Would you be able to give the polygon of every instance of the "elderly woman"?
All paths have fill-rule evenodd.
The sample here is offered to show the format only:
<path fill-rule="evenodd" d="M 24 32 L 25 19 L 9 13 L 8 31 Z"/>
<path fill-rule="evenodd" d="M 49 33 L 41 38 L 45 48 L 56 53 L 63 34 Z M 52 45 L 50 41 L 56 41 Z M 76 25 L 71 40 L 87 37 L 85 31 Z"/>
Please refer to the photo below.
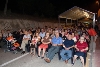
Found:
<path fill-rule="evenodd" d="M 73 66 L 77 57 L 80 57 L 81 61 L 83 65 L 83 67 L 84 67 L 84 61 L 85 59 L 84 58 L 88 49 L 88 46 L 87 42 L 86 42 L 84 37 L 82 36 L 81 36 L 78 42 L 77 42 L 75 46 L 76 50 L 73 60 Z"/>

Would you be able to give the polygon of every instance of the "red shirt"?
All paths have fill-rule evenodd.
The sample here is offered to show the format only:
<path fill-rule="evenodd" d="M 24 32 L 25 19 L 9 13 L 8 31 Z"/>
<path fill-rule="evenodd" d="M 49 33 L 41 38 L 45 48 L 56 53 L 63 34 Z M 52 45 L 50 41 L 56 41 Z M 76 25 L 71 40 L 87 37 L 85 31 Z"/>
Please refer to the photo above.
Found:
<path fill-rule="evenodd" d="M 88 47 L 88 46 L 87 42 L 82 42 L 84 43 L 77 42 L 76 45 L 79 50 L 79 51 Z M 84 52 L 86 52 L 85 50 Z"/>
<path fill-rule="evenodd" d="M 90 36 L 94 36 L 97 35 L 96 31 L 92 28 L 88 30 L 88 32 Z"/>

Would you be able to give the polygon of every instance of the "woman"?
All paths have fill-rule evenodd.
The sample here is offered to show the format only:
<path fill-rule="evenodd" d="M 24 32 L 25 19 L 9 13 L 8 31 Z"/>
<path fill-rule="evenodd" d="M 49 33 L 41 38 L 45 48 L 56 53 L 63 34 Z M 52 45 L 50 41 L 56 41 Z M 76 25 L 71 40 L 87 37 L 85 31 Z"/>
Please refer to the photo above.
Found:
<path fill-rule="evenodd" d="M 84 37 L 82 36 L 81 36 L 78 42 L 77 42 L 75 46 L 76 50 L 73 60 L 73 66 L 77 57 L 80 57 L 81 61 L 83 65 L 83 67 L 84 67 L 84 61 L 85 59 L 84 58 L 88 49 L 88 46 L 87 42 L 86 42 Z"/>
<path fill-rule="evenodd" d="M 38 45 L 37 46 L 40 44 L 41 38 L 38 32 L 36 32 L 34 36 L 36 36 L 38 40 L 37 43 Z"/>
<path fill-rule="evenodd" d="M 89 35 L 88 35 L 84 32 L 83 31 L 82 35 L 86 40 L 86 41 L 89 45 L 90 38 L 89 40 Z"/>
<path fill-rule="evenodd" d="M 51 36 L 50 38 L 49 33 L 46 33 L 46 36 L 41 40 L 42 44 L 38 47 L 38 57 L 40 57 L 40 53 L 42 48 L 43 50 L 42 57 L 40 58 L 44 58 L 44 56 L 45 52 L 48 47 L 48 44 L 52 43 L 51 42 Z"/>
<path fill-rule="evenodd" d="M 74 32 L 72 32 L 72 41 L 73 39 L 76 44 L 77 40 Z"/>
<path fill-rule="evenodd" d="M 63 37 L 65 33 L 64 29 L 61 30 L 62 37 Z"/>

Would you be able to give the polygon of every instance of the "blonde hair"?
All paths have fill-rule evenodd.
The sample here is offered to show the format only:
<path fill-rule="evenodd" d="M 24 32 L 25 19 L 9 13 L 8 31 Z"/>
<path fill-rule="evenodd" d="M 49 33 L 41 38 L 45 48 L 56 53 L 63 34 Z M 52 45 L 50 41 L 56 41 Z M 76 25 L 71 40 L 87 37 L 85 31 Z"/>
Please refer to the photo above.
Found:
<path fill-rule="evenodd" d="M 84 42 L 86 42 L 86 41 L 85 37 L 81 36 L 80 36 L 79 40 L 80 42 L 81 38 L 84 38 Z"/>

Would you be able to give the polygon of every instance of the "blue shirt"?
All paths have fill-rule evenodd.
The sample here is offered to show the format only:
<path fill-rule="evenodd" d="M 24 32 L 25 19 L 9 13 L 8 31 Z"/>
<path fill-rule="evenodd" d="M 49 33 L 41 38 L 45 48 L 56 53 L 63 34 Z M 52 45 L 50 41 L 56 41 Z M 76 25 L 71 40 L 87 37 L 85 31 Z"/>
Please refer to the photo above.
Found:
<path fill-rule="evenodd" d="M 45 32 L 42 33 L 41 31 L 39 35 L 41 35 L 39 36 L 43 38 L 45 36 Z"/>
<path fill-rule="evenodd" d="M 74 45 L 75 45 L 75 44 L 74 40 L 70 40 L 66 39 L 63 44 L 64 44 L 66 48 L 70 47 Z"/>
<path fill-rule="evenodd" d="M 51 41 L 53 45 L 54 44 L 62 44 L 62 38 L 61 37 L 55 38 L 57 37 L 53 37 Z"/>

